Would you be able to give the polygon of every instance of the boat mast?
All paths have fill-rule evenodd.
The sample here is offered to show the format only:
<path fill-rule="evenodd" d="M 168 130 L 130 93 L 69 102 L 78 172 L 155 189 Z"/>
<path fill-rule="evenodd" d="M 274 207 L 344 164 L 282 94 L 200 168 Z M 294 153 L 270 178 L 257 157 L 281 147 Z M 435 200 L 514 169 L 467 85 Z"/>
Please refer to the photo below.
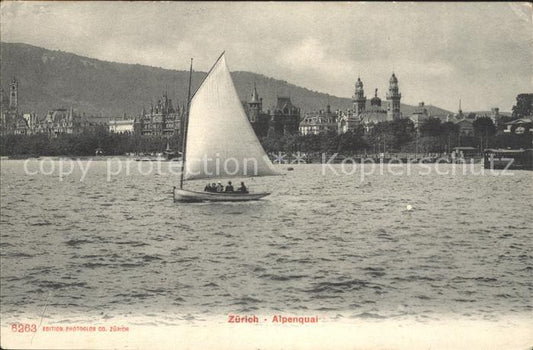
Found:
<path fill-rule="evenodd" d="M 187 104 L 187 108 L 183 125 L 182 160 L 180 179 L 180 189 L 183 189 L 184 175 L 184 168 L 186 160 L 186 150 L 187 134 L 189 114 L 190 108 L 191 92 L 192 70 L 193 59 L 191 58 L 190 70 L 189 79 L 188 93 Z"/>

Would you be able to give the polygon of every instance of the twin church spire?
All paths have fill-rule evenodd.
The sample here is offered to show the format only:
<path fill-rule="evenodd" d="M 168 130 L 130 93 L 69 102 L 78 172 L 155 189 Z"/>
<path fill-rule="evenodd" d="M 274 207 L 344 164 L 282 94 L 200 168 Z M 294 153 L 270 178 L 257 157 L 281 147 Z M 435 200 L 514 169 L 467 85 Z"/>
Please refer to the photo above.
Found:
<path fill-rule="evenodd" d="M 386 98 L 389 101 L 389 105 L 387 113 L 387 119 L 392 120 L 401 119 L 400 105 L 401 95 L 399 91 L 398 80 L 394 72 L 389 80 L 389 87 Z M 354 113 L 357 115 L 361 114 L 366 108 L 366 97 L 364 94 L 364 90 L 363 83 L 358 76 L 355 86 L 355 92 L 353 98 Z M 375 96 L 371 99 L 372 105 L 381 105 L 381 101 L 377 95 L 377 89 L 375 89 Z"/>

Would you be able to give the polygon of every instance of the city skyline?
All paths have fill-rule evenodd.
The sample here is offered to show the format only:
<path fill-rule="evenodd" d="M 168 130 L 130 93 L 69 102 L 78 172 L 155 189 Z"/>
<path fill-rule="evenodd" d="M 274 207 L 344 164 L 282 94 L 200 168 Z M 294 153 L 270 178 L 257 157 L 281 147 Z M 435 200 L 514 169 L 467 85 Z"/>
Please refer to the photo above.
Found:
<path fill-rule="evenodd" d="M 461 98 L 463 110 L 487 110 L 497 106 L 503 111 L 510 111 L 517 94 L 532 91 L 533 38 L 531 32 L 531 5 L 526 3 L 495 4 L 453 3 L 384 4 L 346 3 L 130 3 L 83 3 L 2 2 L 2 41 L 20 42 L 108 61 L 155 66 L 186 71 L 189 57 L 195 57 L 195 70 L 208 71 L 213 60 L 221 51 L 226 50 L 232 71 L 249 71 L 284 80 L 300 86 L 341 97 L 352 97 L 357 76 L 364 82 L 367 98 L 376 87 L 384 99 L 390 75 L 394 71 L 398 77 L 403 103 L 414 105 L 421 101 L 453 111 L 457 110 Z"/>

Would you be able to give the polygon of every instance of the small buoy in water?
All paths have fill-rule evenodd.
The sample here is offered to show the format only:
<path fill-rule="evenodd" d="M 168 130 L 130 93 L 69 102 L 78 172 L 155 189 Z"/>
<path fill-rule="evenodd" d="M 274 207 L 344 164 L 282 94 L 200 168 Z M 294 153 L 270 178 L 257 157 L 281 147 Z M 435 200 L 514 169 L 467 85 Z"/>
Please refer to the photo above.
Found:
<path fill-rule="evenodd" d="M 410 211 L 414 208 L 410 205 L 407 205 L 406 208 L 407 211 Z"/>
<path fill-rule="evenodd" d="M 292 167 L 288 167 L 287 169 L 288 171 L 292 171 L 295 169 Z"/>

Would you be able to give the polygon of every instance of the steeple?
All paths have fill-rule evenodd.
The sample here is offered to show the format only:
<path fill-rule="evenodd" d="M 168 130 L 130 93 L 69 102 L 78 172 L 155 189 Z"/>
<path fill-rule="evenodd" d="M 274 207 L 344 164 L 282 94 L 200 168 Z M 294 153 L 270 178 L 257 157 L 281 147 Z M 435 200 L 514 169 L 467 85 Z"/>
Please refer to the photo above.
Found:
<path fill-rule="evenodd" d="M 16 78 L 17 77 L 13 77 L 12 81 L 10 84 L 9 102 L 9 106 L 10 110 L 14 110 L 14 111 L 18 110 L 18 82 Z"/>
<path fill-rule="evenodd" d="M 357 81 L 355 85 L 355 87 L 356 91 L 357 91 L 363 88 L 363 84 L 362 81 L 361 81 L 359 76 L 358 75 Z"/>
<path fill-rule="evenodd" d="M 69 110 L 67 119 L 70 121 L 72 121 L 74 118 L 74 113 L 73 106 L 71 106 Z"/>
<path fill-rule="evenodd" d="M 392 72 L 392 76 L 389 80 L 389 89 L 386 97 L 389 102 L 388 115 L 387 119 L 392 120 L 401 119 L 400 103 L 401 97 L 401 93 L 399 93 L 398 80 L 394 72 Z"/>
<path fill-rule="evenodd" d="M 259 119 L 259 116 L 262 111 L 262 100 L 259 96 L 257 92 L 255 81 L 254 81 L 252 90 L 251 94 L 251 98 L 250 102 L 248 102 L 249 109 L 249 113 L 248 117 L 250 122 L 254 123 L 255 122 Z"/>
<path fill-rule="evenodd" d="M 392 72 L 392 75 L 389 81 L 391 85 L 392 84 L 395 83 L 397 84 L 398 82 L 397 77 L 396 77 L 394 72 Z"/>
<path fill-rule="evenodd" d="M 258 93 L 257 94 L 256 84 L 254 80 L 253 87 L 251 96 L 251 101 L 249 102 L 259 102 Z"/>
<path fill-rule="evenodd" d="M 381 107 L 381 100 L 377 95 L 378 90 L 376 87 L 375 91 L 375 95 L 371 100 L 371 106 L 380 107 Z"/>
<path fill-rule="evenodd" d="M 366 96 L 364 96 L 364 92 L 363 83 L 360 78 L 359 76 L 355 84 L 355 92 L 353 98 L 354 114 L 358 115 L 361 113 L 365 110 L 366 102 Z"/>

